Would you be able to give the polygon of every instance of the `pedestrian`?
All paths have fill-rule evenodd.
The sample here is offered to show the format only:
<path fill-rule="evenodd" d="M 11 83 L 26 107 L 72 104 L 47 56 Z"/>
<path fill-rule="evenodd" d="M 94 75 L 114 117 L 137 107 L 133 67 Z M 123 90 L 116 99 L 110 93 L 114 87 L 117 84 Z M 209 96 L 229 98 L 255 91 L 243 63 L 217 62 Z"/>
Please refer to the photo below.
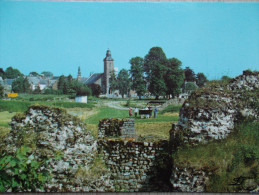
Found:
<path fill-rule="evenodd" d="M 130 106 L 129 111 L 129 115 L 131 118 L 132 114 L 132 110 Z"/>
<path fill-rule="evenodd" d="M 135 115 L 135 119 L 137 116 L 138 110 L 137 106 L 134 111 Z"/>
<path fill-rule="evenodd" d="M 154 113 L 154 118 L 158 117 L 157 116 L 157 108 L 155 106 Z"/>

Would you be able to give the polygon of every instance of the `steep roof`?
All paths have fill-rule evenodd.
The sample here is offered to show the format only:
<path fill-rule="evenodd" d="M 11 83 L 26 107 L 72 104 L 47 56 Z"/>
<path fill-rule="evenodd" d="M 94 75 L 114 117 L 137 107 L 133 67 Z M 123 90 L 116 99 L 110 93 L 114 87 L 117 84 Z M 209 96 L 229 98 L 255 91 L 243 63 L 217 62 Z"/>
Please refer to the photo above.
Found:
<path fill-rule="evenodd" d="M 103 73 L 95 73 L 91 75 L 84 83 L 90 85 L 88 84 L 93 84 L 94 83 L 99 79 L 102 77 Z"/>
<path fill-rule="evenodd" d="M 37 77 L 33 77 L 29 76 L 27 78 L 30 84 L 37 85 L 40 81 L 41 80 Z"/>

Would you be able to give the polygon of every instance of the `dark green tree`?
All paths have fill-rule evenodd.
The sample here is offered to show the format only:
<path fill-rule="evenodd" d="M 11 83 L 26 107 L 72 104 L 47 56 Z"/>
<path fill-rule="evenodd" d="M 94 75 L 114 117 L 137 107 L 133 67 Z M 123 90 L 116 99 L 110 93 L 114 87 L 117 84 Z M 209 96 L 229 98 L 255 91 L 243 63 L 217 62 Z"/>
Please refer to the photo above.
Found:
<path fill-rule="evenodd" d="M 114 72 L 113 70 L 109 79 L 110 87 L 110 89 L 112 92 L 116 90 L 117 88 L 118 90 L 118 82 L 115 74 L 115 70 Z"/>
<path fill-rule="evenodd" d="M 22 76 L 16 79 L 16 80 L 12 82 L 12 91 L 16 93 L 30 93 L 31 91 L 30 85 L 28 80 L 27 78 L 23 78 Z"/>
<path fill-rule="evenodd" d="M 5 74 L 6 78 L 10 79 L 14 79 L 19 77 L 24 75 L 17 69 L 13 69 L 12 67 L 8 67 L 5 72 Z"/>
<path fill-rule="evenodd" d="M 144 79 L 144 59 L 140 57 L 134 57 L 136 58 L 131 58 L 130 62 L 131 66 L 130 70 L 132 82 L 132 89 L 135 90 L 139 98 L 140 100 L 142 95 L 143 96 L 145 94 L 146 90 L 146 83 Z"/>
<path fill-rule="evenodd" d="M 38 76 L 40 75 L 36 72 L 30 72 L 29 74 L 33 76 Z"/>
<path fill-rule="evenodd" d="M 100 85 L 93 83 L 94 84 L 90 84 L 89 86 L 91 89 L 93 97 L 94 96 L 99 97 L 99 96 L 101 93 L 101 89 Z"/>
<path fill-rule="evenodd" d="M 4 96 L 4 88 L 0 83 L 0 98 L 3 98 Z"/>
<path fill-rule="evenodd" d="M 67 82 L 65 77 L 66 76 L 62 75 L 59 77 L 58 84 L 58 89 L 62 91 L 63 93 L 65 83 Z"/>
<path fill-rule="evenodd" d="M 208 81 L 206 76 L 202 73 L 198 73 L 197 76 L 197 82 L 196 82 L 199 87 L 203 87 L 207 81 Z"/>
<path fill-rule="evenodd" d="M 118 88 L 119 92 L 122 96 L 123 99 L 124 97 L 124 95 L 129 93 L 131 86 L 131 82 L 128 71 L 126 69 L 122 69 L 119 73 L 118 76 L 117 81 L 118 79 Z"/>
<path fill-rule="evenodd" d="M 4 68 L 0 68 L 0 77 L 2 77 L 2 79 L 5 79 L 6 77 L 5 73 L 3 69 Z"/>
<path fill-rule="evenodd" d="M 185 73 L 185 81 L 189 82 L 193 82 L 196 81 L 196 76 L 193 70 L 188 67 L 187 67 L 184 69 Z"/>
<path fill-rule="evenodd" d="M 170 96 L 171 95 L 173 99 L 174 97 L 179 95 L 181 91 L 181 87 L 184 81 L 184 70 L 181 68 L 182 62 L 176 58 L 171 58 L 173 59 L 168 59 L 167 68 L 166 72 L 164 76 L 165 81 L 167 89 L 166 94 Z"/>
<path fill-rule="evenodd" d="M 40 73 L 44 75 L 44 77 L 49 78 L 53 77 L 53 73 L 52 73 L 48 71 L 42 71 L 44 72 Z"/>
<path fill-rule="evenodd" d="M 149 53 L 145 56 L 144 61 L 144 70 L 146 74 L 146 78 L 148 83 L 149 83 L 149 87 L 148 88 L 150 93 L 154 95 L 157 99 L 162 95 L 163 97 L 166 93 L 166 89 L 167 89 L 164 79 L 164 77 L 166 70 L 167 59 L 161 47 L 154 47 L 149 50 Z"/>
<path fill-rule="evenodd" d="M 90 88 L 86 86 L 81 86 L 78 91 L 77 90 L 76 96 L 90 96 L 91 94 L 92 93 Z"/>

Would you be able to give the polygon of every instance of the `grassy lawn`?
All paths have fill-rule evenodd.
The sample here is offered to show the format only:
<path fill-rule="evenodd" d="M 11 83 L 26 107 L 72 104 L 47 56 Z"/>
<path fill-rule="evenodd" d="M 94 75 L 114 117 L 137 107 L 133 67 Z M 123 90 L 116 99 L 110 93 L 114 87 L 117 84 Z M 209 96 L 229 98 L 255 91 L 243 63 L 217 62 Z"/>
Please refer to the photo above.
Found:
<path fill-rule="evenodd" d="M 256 178 L 258 181 L 259 165 L 259 141 L 259 123 L 257 122 L 245 121 L 236 126 L 235 132 L 227 138 L 223 140 L 217 141 L 216 140 L 208 144 L 195 146 L 195 147 L 186 145 L 181 147 L 174 156 L 174 163 L 179 167 L 193 167 L 197 169 L 205 168 L 211 171 L 212 175 L 206 189 L 207 192 L 234 192 L 236 187 L 236 186 L 229 184 L 234 182 L 234 178 L 242 177 L 249 178 Z"/>
<path fill-rule="evenodd" d="M 72 108 L 76 107 L 83 108 L 93 108 L 96 103 L 92 102 L 88 102 L 87 104 L 83 103 L 72 102 L 62 101 L 31 101 L 13 100 L 0 100 L 0 111 L 20 112 L 23 112 L 27 110 L 29 106 L 36 104 L 43 105 L 53 106 L 57 107 L 66 108 Z"/>
<path fill-rule="evenodd" d="M 4 112 L 0 112 L 0 126 L 6 127 L 10 126 L 7 124 L 11 122 L 11 118 L 17 113 L 12 113 L 5 111 Z"/>
<path fill-rule="evenodd" d="M 163 139 L 168 139 L 169 137 L 169 131 L 171 128 L 173 122 L 177 122 L 178 120 L 178 113 L 175 112 L 171 113 L 165 112 L 167 113 L 162 114 L 158 113 L 157 118 L 151 117 L 153 118 L 146 119 L 142 119 L 139 117 L 136 118 L 135 123 L 135 129 L 138 136 L 152 136 Z M 128 112 L 128 110 L 124 110 L 116 109 L 108 107 L 100 107 L 102 108 L 95 109 L 94 114 L 88 117 L 85 121 L 87 123 L 88 129 L 92 131 L 93 135 L 97 135 L 98 127 L 99 120 L 106 118 L 124 118 L 129 117 Z"/>

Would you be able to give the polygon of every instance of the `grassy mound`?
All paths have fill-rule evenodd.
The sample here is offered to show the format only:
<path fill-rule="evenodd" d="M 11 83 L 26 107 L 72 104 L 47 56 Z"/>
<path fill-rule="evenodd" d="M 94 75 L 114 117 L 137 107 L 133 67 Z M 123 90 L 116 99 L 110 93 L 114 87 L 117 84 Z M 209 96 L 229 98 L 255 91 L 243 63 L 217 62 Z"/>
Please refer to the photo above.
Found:
<path fill-rule="evenodd" d="M 235 132 L 226 139 L 218 141 L 214 141 L 205 145 L 192 146 L 184 145 L 174 154 L 174 162 L 176 167 L 192 167 L 196 169 L 201 169 L 211 173 L 209 181 L 206 188 L 206 192 L 244 192 L 248 190 L 249 186 L 247 188 L 247 180 L 253 183 L 259 183 L 258 175 L 259 171 L 258 167 L 259 151 L 259 122 L 246 119 L 238 123 L 235 128 Z"/>

